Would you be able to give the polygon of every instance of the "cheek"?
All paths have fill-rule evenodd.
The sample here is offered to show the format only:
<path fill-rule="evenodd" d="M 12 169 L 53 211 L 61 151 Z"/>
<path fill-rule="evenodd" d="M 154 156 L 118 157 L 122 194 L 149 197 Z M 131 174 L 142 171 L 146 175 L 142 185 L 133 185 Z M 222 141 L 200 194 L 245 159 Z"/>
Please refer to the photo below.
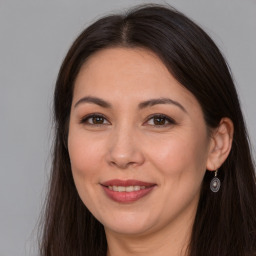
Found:
<path fill-rule="evenodd" d="M 84 134 L 75 133 L 77 134 L 71 133 L 69 136 L 68 142 L 68 146 L 71 163 L 71 164 L 77 172 L 84 174 L 84 175 L 89 174 L 94 172 L 94 169 L 97 169 L 97 165 L 99 165 L 101 161 L 101 157 L 100 153 L 102 152 L 102 143 L 96 141 L 95 139 L 92 144 L 92 142 L 89 136 L 85 136 Z"/>
<path fill-rule="evenodd" d="M 72 173 L 77 190 L 82 200 L 86 205 L 90 204 L 90 200 L 91 200 L 89 195 L 93 194 L 92 190 L 94 185 L 98 183 L 101 170 L 103 157 L 101 156 L 102 148 L 102 143 L 96 141 L 95 139 L 93 143 L 90 137 L 86 136 L 82 133 L 69 133 L 68 146 L 71 164 Z"/>
<path fill-rule="evenodd" d="M 165 184 L 164 188 L 166 191 L 166 195 L 172 194 L 182 198 L 186 193 L 185 191 L 189 192 L 193 194 L 197 193 L 200 188 L 203 177 L 206 169 L 207 153 L 207 138 L 190 132 L 182 133 L 177 132 L 165 138 L 151 141 L 151 146 L 147 144 L 147 155 L 149 160 L 159 172 L 159 179 L 161 180 L 161 184 Z"/>
<path fill-rule="evenodd" d="M 147 152 L 148 158 L 158 172 L 157 176 L 161 185 L 161 193 L 163 200 L 158 202 L 158 207 L 163 209 L 168 208 L 169 212 L 173 212 L 174 214 L 178 214 L 191 203 L 196 201 L 199 195 L 202 181 L 206 169 L 207 151 L 207 140 L 202 137 L 204 136 L 196 136 L 192 134 L 179 134 L 177 133 L 164 140 L 152 141 L 152 146 L 147 146 L 148 150 Z"/>
<path fill-rule="evenodd" d="M 207 146 L 206 139 L 202 138 L 204 136 L 198 136 L 191 134 L 191 136 L 187 136 L 190 134 L 180 134 L 176 133 L 161 139 L 151 140 L 151 146 L 149 145 L 146 146 L 147 152 L 151 159 L 151 161 L 155 163 L 165 167 L 169 166 L 171 168 L 177 166 L 182 166 L 186 165 L 188 168 L 193 166 L 195 167 L 199 165 L 205 165 L 207 156 Z"/>
<path fill-rule="evenodd" d="M 84 135 L 84 133 L 73 133 L 71 132 L 69 136 L 68 145 L 69 152 L 71 164 L 72 173 L 77 191 L 81 199 L 86 207 L 93 213 L 97 213 L 96 209 L 100 207 L 100 197 L 98 194 L 98 190 L 94 190 L 98 186 L 100 174 L 103 169 L 102 166 L 102 161 L 103 157 L 101 156 L 102 150 L 102 143 L 96 141 L 95 139 L 92 144 L 92 138 Z"/>

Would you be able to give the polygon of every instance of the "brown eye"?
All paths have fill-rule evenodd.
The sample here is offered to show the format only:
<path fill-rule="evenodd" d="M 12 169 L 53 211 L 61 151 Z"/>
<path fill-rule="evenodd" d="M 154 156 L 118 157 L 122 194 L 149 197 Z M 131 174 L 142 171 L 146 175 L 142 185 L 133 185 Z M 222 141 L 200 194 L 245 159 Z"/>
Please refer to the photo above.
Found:
<path fill-rule="evenodd" d="M 159 127 L 163 127 L 176 124 L 176 122 L 171 118 L 164 115 L 153 115 L 149 120 L 148 118 L 147 124 L 151 125 L 152 126 Z"/>
<path fill-rule="evenodd" d="M 104 118 L 100 116 L 94 116 L 96 117 L 92 117 L 91 120 L 93 124 L 103 124 L 104 122 Z"/>
<path fill-rule="evenodd" d="M 81 119 L 81 123 L 83 124 L 94 125 L 105 125 L 109 124 L 109 123 L 104 116 L 100 115 L 99 115 L 93 114 L 95 115 L 91 115 L 84 117 L 86 118 Z"/>
<path fill-rule="evenodd" d="M 166 123 L 166 118 L 164 117 L 154 117 L 153 119 L 154 125 L 165 125 Z"/>

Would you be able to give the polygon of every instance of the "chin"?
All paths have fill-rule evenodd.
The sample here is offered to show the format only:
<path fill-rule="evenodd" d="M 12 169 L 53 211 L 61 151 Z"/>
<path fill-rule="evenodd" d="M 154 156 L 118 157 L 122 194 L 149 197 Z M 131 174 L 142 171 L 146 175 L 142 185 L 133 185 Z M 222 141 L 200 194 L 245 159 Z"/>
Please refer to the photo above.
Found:
<path fill-rule="evenodd" d="M 149 230 L 150 230 L 153 225 L 152 220 L 150 221 L 148 218 L 134 215 L 129 215 L 131 216 L 122 216 L 124 217 L 119 216 L 119 218 L 112 217 L 112 219 L 100 222 L 104 225 L 105 231 L 108 231 L 126 235 L 140 235 L 144 234 Z"/>
<path fill-rule="evenodd" d="M 104 226 L 106 232 L 110 231 L 111 232 L 117 233 L 121 235 L 127 235 L 136 236 L 145 234 L 148 230 L 150 228 L 146 227 L 143 227 L 136 225 L 138 224 L 130 225 L 129 225 L 125 224 L 127 225 L 122 225 L 116 226 L 118 225 L 108 226 Z"/>

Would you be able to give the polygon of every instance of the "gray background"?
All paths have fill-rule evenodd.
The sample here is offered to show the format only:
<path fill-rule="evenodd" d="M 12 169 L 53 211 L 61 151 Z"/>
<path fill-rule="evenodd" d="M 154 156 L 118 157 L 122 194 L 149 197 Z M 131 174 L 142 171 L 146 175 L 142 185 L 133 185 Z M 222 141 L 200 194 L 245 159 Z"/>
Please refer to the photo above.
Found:
<path fill-rule="evenodd" d="M 38 218 L 44 197 L 50 166 L 51 124 L 51 113 L 52 95 L 55 81 L 62 59 L 75 37 L 89 24 L 104 14 L 121 10 L 125 7 L 147 2 L 143 1 L 128 0 L 124 1 L 118 0 L 51 0 L 0 0 L 0 256 L 14 256 L 37 255 L 36 240 Z M 256 0 L 168 0 L 167 2 L 186 14 L 199 24 L 211 35 L 226 57 L 233 72 L 247 123 L 253 146 L 256 147 L 256 111 L 255 105 L 256 87 L 255 83 L 256 63 Z M 160 3 L 164 1 L 153 1 Z"/>

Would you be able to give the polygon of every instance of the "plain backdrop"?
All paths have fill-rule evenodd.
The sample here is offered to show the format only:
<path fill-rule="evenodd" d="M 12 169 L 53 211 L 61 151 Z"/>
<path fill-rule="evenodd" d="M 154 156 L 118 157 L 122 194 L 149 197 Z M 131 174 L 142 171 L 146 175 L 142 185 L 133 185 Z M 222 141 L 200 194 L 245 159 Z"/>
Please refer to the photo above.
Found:
<path fill-rule="evenodd" d="M 51 157 L 50 153 L 52 128 L 51 124 L 53 88 L 60 65 L 71 43 L 82 30 L 92 22 L 103 15 L 122 11 L 128 7 L 150 1 L 122 0 L 0 0 L 0 256 L 18 256 L 37 255 L 37 223 L 44 198 L 49 174 Z M 226 57 L 233 73 L 251 138 L 252 144 L 256 149 L 256 84 L 256 0 L 170 0 L 165 2 L 170 4 L 186 14 L 200 25 L 210 34 Z M 165 3 L 162 1 L 151 1 L 157 3 Z"/>

